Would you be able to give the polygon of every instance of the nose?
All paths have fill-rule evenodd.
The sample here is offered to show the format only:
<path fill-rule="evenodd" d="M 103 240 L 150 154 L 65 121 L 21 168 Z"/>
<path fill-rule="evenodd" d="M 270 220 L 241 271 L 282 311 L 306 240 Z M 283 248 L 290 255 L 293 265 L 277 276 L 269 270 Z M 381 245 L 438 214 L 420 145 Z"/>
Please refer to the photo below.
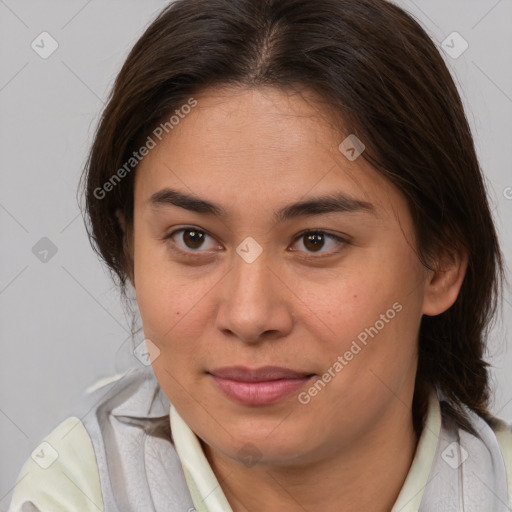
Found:
<path fill-rule="evenodd" d="M 257 343 L 269 339 L 276 339 L 288 335 L 293 328 L 294 318 L 292 313 L 293 303 L 293 294 L 286 285 L 277 267 L 269 262 L 264 251 L 256 260 L 249 263 L 237 254 L 233 254 L 233 266 L 220 284 L 220 302 L 217 312 L 217 328 L 225 335 L 246 343 Z"/>

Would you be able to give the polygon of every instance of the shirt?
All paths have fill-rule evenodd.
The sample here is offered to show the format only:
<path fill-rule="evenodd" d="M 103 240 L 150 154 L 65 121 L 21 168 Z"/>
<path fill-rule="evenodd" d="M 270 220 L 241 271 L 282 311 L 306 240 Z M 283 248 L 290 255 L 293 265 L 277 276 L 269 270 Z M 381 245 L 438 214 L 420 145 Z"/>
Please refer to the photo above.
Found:
<path fill-rule="evenodd" d="M 34 450 L 21 469 L 14 490 L 9 512 L 165 512 L 233 512 L 196 436 L 161 390 L 151 367 L 130 370 L 100 381 L 90 388 L 82 404 L 81 414 L 69 417 L 57 425 Z M 430 396 L 426 418 L 411 467 L 391 512 L 418 512 L 433 469 L 434 458 L 439 457 L 442 420 L 440 404 L 437 394 L 433 392 Z M 497 418 L 493 431 L 507 469 L 505 478 L 508 489 L 506 506 L 512 506 L 512 426 Z M 153 427 L 163 420 L 170 429 L 170 436 Z"/>

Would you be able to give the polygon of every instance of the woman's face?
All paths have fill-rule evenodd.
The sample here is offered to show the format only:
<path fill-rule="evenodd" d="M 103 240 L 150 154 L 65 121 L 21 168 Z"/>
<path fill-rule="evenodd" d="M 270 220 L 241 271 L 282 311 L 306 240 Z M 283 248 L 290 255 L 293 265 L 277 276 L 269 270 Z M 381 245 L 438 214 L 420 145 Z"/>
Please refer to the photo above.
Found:
<path fill-rule="evenodd" d="M 161 387 L 191 429 L 216 453 L 245 463 L 252 458 L 264 463 L 284 465 L 319 460 L 368 439 L 372 430 L 412 416 L 410 411 L 417 361 L 417 337 L 424 306 L 426 272 L 416 256 L 413 226 L 406 202 L 399 192 L 350 148 L 349 140 L 339 149 L 347 134 L 341 135 L 319 113 L 312 100 L 271 88 L 210 90 L 196 97 L 197 105 L 181 115 L 177 124 L 150 150 L 137 169 L 134 200 L 134 284 L 146 339 L 151 340 L 152 366 Z M 258 370 L 270 366 L 279 368 L 267 372 Z"/>

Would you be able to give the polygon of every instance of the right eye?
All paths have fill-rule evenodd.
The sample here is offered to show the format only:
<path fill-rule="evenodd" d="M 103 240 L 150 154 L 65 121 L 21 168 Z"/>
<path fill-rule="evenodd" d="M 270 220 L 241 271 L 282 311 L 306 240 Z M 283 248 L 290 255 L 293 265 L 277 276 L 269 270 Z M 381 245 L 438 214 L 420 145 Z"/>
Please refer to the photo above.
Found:
<path fill-rule="evenodd" d="M 169 242 L 169 247 L 173 250 L 183 254 L 191 254 L 196 253 L 209 252 L 209 250 L 198 250 L 205 245 L 205 241 L 209 238 L 214 241 L 213 237 L 212 237 L 204 231 L 192 226 L 186 226 L 188 227 L 178 229 L 166 235 L 163 239 Z M 217 243 L 211 243 L 212 249 L 221 248 Z M 180 232 L 182 236 L 177 236 Z"/>

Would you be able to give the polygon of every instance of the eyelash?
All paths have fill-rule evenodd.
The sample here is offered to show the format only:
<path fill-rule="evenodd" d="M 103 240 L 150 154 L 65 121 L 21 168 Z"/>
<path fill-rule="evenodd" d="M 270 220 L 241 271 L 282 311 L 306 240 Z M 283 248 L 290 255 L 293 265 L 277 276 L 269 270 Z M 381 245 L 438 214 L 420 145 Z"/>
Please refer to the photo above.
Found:
<path fill-rule="evenodd" d="M 305 253 L 313 256 L 305 256 L 305 258 L 314 259 L 331 256 L 340 252 L 349 242 L 347 239 L 320 229 L 309 229 L 299 233 L 294 239 L 293 242 L 294 243 L 308 234 L 321 234 L 328 238 L 336 241 L 341 244 L 341 248 L 325 253 L 315 253 L 313 252 Z M 201 257 L 208 251 L 194 250 L 184 250 L 178 247 L 172 239 L 177 233 L 189 231 L 195 231 L 209 236 L 215 238 L 205 231 L 191 226 L 187 226 L 173 231 L 162 238 L 163 241 L 167 242 L 170 249 L 178 254 L 195 257 Z M 295 250 L 291 252 L 302 252 L 304 251 Z"/>

